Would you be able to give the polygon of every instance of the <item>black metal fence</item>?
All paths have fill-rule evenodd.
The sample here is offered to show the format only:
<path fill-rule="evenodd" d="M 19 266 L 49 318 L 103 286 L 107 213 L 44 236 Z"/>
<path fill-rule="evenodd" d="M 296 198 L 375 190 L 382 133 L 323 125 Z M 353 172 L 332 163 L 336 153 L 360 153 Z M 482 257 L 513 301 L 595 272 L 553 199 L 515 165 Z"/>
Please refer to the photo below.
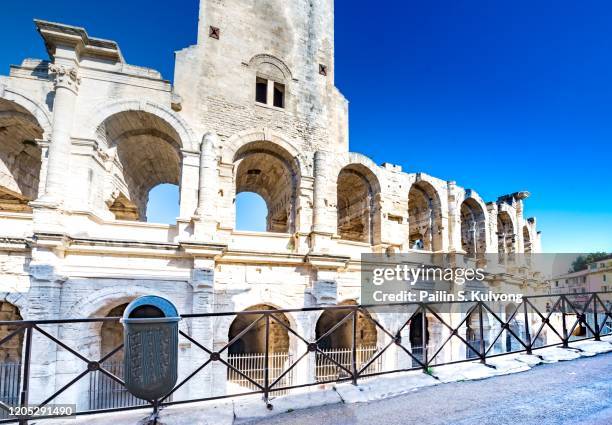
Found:
<path fill-rule="evenodd" d="M 31 400 L 32 367 L 42 367 L 34 362 L 32 354 L 37 348 L 35 343 L 50 344 L 82 361 L 84 368 L 63 381 L 63 386 L 48 389 L 44 397 L 37 396 L 36 404 L 42 406 L 53 404 L 66 395 L 68 390 L 89 377 L 89 390 L 98 396 L 90 398 L 89 406 L 78 411 L 76 415 L 158 407 L 260 393 L 270 409 L 273 396 L 304 387 L 344 381 L 355 383 L 362 379 L 390 373 L 420 369 L 429 373 L 432 366 L 479 360 L 484 363 L 489 359 L 512 353 L 531 353 L 535 350 L 558 345 L 568 347 L 571 342 L 589 339 L 600 340 L 602 336 L 612 334 L 612 293 L 586 293 L 586 300 L 577 301 L 574 294 L 524 297 L 521 303 L 501 306 L 496 303 L 479 301 L 390 304 L 384 305 L 348 305 L 320 308 L 251 311 L 185 315 L 181 317 L 190 325 L 180 330 L 181 343 L 199 354 L 186 356 L 178 368 L 183 371 L 174 389 L 159 401 L 145 401 L 132 398 L 125 391 L 120 367 L 107 362 L 124 348 L 121 344 L 98 358 L 90 358 L 77 347 L 73 347 L 50 329 L 100 324 L 106 321 L 116 321 L 120 318 L 100 318 L 7 322 L 1 322 L 18 328 L 0 339 L 0 347 L 12 338 L 23 336 L 23 357 L 20 366 L 0 366 L 0 411 L 7 411 L 11 405 L 26 406 Z M 245 391 L 229 394 L 212 393 L 200 396 L 176 396 L 203 371 L 220 366 L 224 368 L 224 374 L 240 378 L 246 383 Z M 257 330 L 263 334 L 262 368 L 257 367 L 257 377 L 238 367 L 236 361 L 229 361 L 230 347 L 243 346 L 248 333 Z M 330 310 L 345 311 L 335 325 L 312 339 L 298 333 L 281 315 L 317 315 Z M 247 326 L 224 342 L 212 344 L 212 338 L 203 341 L 194 330 L 200 321 L 212 322 L 213 329 L 223 320 L 228 321 L 240 317 L 248 317 Z M 334 376 L 327 380 L 317 379 L 302 381 L 286 378 L 311 358 L 313 363 L 334 366 Z M 282 371 L 269 360 L 275 354 L 270 345 L 283 332 L 292 339 L 292 362 L 283 362 Z M 349 345 L 345 359 L 341 360 L 321 344 L 338 332 L 348 332 Z M 366 339 L 360 320 L 377 334 L 377 345 L 365 357 L 359 341 Z M 18 422 L 25 423 L 32 419 L 40 420 L 46 417 L 7 417 L 5 413 L 0 419 L 0 423 Z M 382 360 L 392 349 L 397 359 L 402 356 L 407 360 L 385 365 Z M 420 327 L 419 341 L 410 341 L 408 329 Z M 459 356 L 445 354 L 450 349 Z"/>

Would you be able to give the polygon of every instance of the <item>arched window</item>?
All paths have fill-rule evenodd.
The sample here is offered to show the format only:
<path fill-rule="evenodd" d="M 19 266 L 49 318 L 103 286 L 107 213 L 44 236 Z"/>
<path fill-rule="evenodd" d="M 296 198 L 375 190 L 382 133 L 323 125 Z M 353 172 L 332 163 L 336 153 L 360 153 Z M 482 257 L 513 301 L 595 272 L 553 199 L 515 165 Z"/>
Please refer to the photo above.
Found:
<path fill-rule="evenodd" d="M 38 198 L 38 193 L 41 163 L 41 151 L 36 140 L 42 138 L 43 131 L 33 115 L 17 104 L 0 98 L 0 210 L 16 212 L 31 211 L 28 202 Z"/>
<path fill-rule="evenodd" d="M 376 220 L 378 183 L 372 172 L 362 165 L 355 164 L 344 167 L 339 173 L 337 183 L 337 225 L 338 233 L 342 239 L 373 244 Z"/>
<path fill-rule="evenodd" d="M 179 186 L 181 173 L 181 142 L 177 131 L 159 117 L 147 112 L 139 111 L 124 111 L 111 116 L 100 125 L 97 132 L 99 141 L 113 153 L 113 180 L 114 190 L 111 197 L 106 201 L 110 211 L 120 220 L 149 221 L 147 215 L 147 207 L 150 191 L 157 186 L 167 184 Z"/>
<path fill-rule="evenodd" d="M 437 192 L 432 184 L 422 181 L 413 184 L 409 192 L 408 206 L 410 235 L 409 238 L 409 248 L 430 251 L 438 251 L 442 249 L 442 222 L 441 203 Z"/>
<path fill-rule="evenodd" d="M 483 210 L 479 203 L 471 198 L 467 198 L 461 205 L 460 211 L 461 217 L 461 238 L 462 248 L 468 256 L 473 257 L 484 254 L 486 250 L 486 230 L 485 215 Z"/>
<path fill-rule="evenodd" d="M 250 66 L 255 69 L 254 96 L 255 102 L 258 104 L 281 109 L 286 107 L 288 91 L 288 83 L 291 78 L 289 70 L 283 62 L 273 56 L 267 55 L 256 55 L 250 62 Z"/>
<path fill-rule="evenodd" d="M 265 230 L 269 232 L 284 233 L 290 233 L 294 231 L 295 223 L 295 200 L 298 176 L 297 167 L 293 159 L 285 150 L 270 142 L 254 142 L 242 147 L 235 156 L 234 163 L 237 165 L 235 169 L 236 195 L 246 192 L 254 193 L 260 196 L 265 202 L 267 210 L 266 226 Z"/>
<path fill-rule="evenodd" d="M 239 230 L 265 232 L 267 228 L 267 217 L 268 213 L 266 203 L 262 197 L 256 193 L 250 192 L 242 192 L 236 196 L 236 229 Z"/>
<path fill-rule="evenodd" d="M 524 226 L 523 229 L 524 249 L 524 253 L 527 254 L 531 254 L 532 252 L 532 243 L 529 230 L 527 226 Z"/>

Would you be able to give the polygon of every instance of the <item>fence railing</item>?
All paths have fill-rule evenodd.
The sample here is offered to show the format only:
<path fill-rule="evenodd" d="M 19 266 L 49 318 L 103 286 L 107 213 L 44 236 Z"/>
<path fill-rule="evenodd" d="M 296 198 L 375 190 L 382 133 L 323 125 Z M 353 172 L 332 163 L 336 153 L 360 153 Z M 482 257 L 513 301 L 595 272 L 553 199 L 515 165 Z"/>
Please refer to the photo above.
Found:
<path fill-rule="evenodd" d="M 266 356 L 268 361 L 268 379 L 274 381 L 282 375 L 284 371 L 290 368 L 292 363 L 292 355 L 285 352 L 274 352 L 267 355 L 262 353 L 228 354 L 228 361 L 229 366 L 227 372 L 227 378 L 229 383 L 234 384 L 243 389 L 255 391 L 265 384 Z M 288 373 L 283 376 L 278 384 L 283 387 L 292 387 L 294 373 Z M 285 395 L 289 390 L 275 392 L 275 395 Z"/>
<path fill-rule="evenodd" d="M 26 407 L 31 403 L 42 406 L 58 403 L 76 403 L 76 398 L 93 384 L 99 400 L 78 405 L 77 415 L 149 408 L 233 397 L 250 394 L 261 394 L 270 408 L 273 396 L 290 390 L 334 382 L 348 381 L 355 384 L 364 379 L 384 374 L 414 370 L 427 370 L 433 366 L 473 361 L 472 357 L 484 363 L 490 358 L 511 353 L 530 353 L 541 348 L 556 346 L 568 347 L 571 342 L 592 339 L 598 340 L 612 332 L 612 293 L 587 293 L 587 302 L 576 301 L 573 294 L 524 297 L 520 303 L 506 306 L 480 301 L 357 305 L 182 315 L 182 319 L 190 325 L 179 328 L 181 351 L 192 350 L 179 359 L 179 379 L 174 389 L 160 400 L 138 401 L 138 405 L 122 406 L 123 402 L 110 401 L 101 379 L 113 381 L 118 387 L 110 387 L 111 393 L 124 386 L 121 371 L 107 362 L 124 348 L 121 344 L 106 354 L 94 357 L 90 350 L 96 335 L 83 333 L 82 329 L 97 330 L 103 322 L 117 322 L 120 318 L 98 318 L 28 321 L 0 321 L 0 326 L 10 325 L 11 333 L 0 338 L 0 347 L 13 338 L 20 338 L 24 344 L 21 365 L 0 369 L 13 378 L 1 380 L 10 395 L 0 401 L 0 410 L 8 410 L 10 404 Z M 278 338 L 282 330 L 288 337 L 292 353 L 279 355 L 270 351 L 257 354 L 256 365 L 244 367 L 244 359 L 229 354 L 231 347 L 244 346 L 244 336 L 255 331 L 265 335 L 267 348 L 271 337 Z M 306 317 L 304 323 L 313 323 L 323 312 L 340 313 L 336 324 L 313 339 L 309 330 L 303 335 L 280 316 Z M 211 338 L 217 327 L 239 317 L 244 328 L 226 341 Z M 319 368 L 320 378 L 304 381 L 295 379 L 297 368 L 304 370 L 305 363 L 316 369 L 316 365 L 332 365 L 333 371 Z M 342 332 L 342 340 L 350 342 L 350 349 L 335 354 L 321 347 L 337 334 Z M 419 338 L 426 337 L 426 350 L 412 347 L 408 330 L 420 326 Z M 39 421 L 52 416 L 0 418 L 0 423 Z M 373 333 L 377 334 L 375 347 L 359 347 L 358 341 Z M 228 379 L 239 383 L 246 391 L 228 394 L 225 389 Z M 49 353 L 55 347 L 56 362 L 51 367 L 48 360 L 41 361 L 41 353 Z M 60 336 L 71 331 L 85 341 L 81 342 Z M 370 326 L 365 334 L 359 327 L 365 324 Z M 52 367 L 46 381 L 40 377 Z M 384 359 L 397 359 L 395 363 L 385 364 Z M 18 400 L 15 399 L 15 385 L 19 385 Z M 92 384 L 86 378 L 97 375 Z M 441 311 L 448 304 L 448 312 Z"/>
<path fill-rule="evenodd" d="M 146 405 L 146 401 L 139 399 L 131 394 L 127 390 L 123 385 L 104 374 L 99 371 L 93 371 L 90 375 L 89 404 L 90 409 L 97 410 L 113 408 L 118 408 L 131 406 Z M 122 362 L 114 362 L 106 362 L 102 364 L 102 367 L 112 374 L 124 380 L 124 366 Z"/>
<path fill-rule="evenodd" d="M 0 363 L 0 402 L 12 406 L 19 405 L 20 380 L 21 372 L 21 364 L 17 363 Z M 8 418 L 8 413 L 4 410 L 0 408 L 0 419 Z"/>
<path fill-rule="evenodd" d="M 316 353 L 316 362 L 315 377 L 318 382 L 335 381 L 350 378 L 350 373 L 347 371 L 351 368 L 353 352 L 351 348 L 340 348 L 336 349 L 321 349 L 321 353 Z M 357 368 L 360 368 L 376 355 L 379 349 L 375 346 L 358 346 L 355 351 Z M 382 357 L 378 357 L 375 362 L 371 363 L 367 368 L 366 373 L 377 373 L 382 371 Z"/>

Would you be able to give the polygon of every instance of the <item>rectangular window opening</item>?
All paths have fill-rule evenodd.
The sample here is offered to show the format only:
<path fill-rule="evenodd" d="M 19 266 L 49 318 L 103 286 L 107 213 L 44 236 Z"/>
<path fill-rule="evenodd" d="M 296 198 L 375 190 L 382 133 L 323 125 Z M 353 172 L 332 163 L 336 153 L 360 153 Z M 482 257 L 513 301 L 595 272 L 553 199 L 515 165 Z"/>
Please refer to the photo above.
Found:
<path fill-rule="evenodd" d="M 257 77 L 256 82 L 256 102 L 260 103 L 267 104 L 267 88 L 268 82 L 267 80 L 263 78 Z"/>
<path fill-rule="evenodd" d="M 273 105 L 276 107 L 280 108 L 284 108 L 285 104 L 285 86 L 282 84 L 274 82 L 274 94 Z"/>

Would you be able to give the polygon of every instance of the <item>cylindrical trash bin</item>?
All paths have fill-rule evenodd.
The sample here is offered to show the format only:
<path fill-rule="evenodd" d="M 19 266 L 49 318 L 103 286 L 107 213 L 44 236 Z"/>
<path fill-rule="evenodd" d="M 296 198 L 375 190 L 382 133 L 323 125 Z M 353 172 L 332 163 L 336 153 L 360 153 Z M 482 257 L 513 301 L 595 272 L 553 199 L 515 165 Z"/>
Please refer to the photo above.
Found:
<path fill-rule="evenodd" d="M 180 319 L 177 309 L 169 300 L 156 296 L 145 296 L 132 301 L 127 307 L 121 321 L 124 327 L 124 378 L 126 387 L 130 393 L 139 398 L 150 401 L 156 401 L 171 391 L 177 381 L 178 337 L 178 323 Z"/>

